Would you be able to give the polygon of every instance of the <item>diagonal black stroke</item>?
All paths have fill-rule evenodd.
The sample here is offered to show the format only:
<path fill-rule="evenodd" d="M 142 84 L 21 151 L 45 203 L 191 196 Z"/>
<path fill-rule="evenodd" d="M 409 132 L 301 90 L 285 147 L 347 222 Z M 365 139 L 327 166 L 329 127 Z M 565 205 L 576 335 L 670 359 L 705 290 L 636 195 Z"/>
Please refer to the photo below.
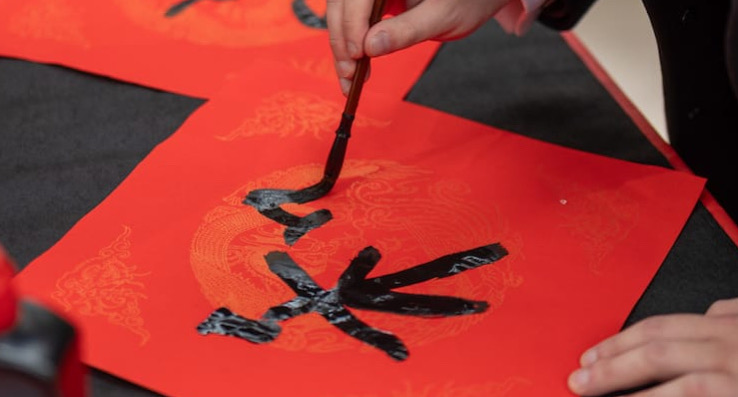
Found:
<path fill-rule="evenodd" d="M 165 16 L 170 18 L 176 16 L 194 4 L 203 0 L 183 0 L 173 5 L 165 12 Z M 229 0 L 214 0 L 217 1 L 231 1 Z"/>
<path fill-rule="evenodd" d="M 402 341 L 392 333 L 372 327 L 358 319 L 346 309 L 341 306 L 340 310 L 332 310 L 325 313 L 318 311 L 331 324 L 352 337 L 377 348 L 383 351 L 393 359 L 399 361 L 403 361 L 409 357 L 409 351 Z"/>
<path fill-rule="evenodd" d="M 508 251 L 499 243 L 495 243 L 456 253 L 446 255 L 426 263 L 398 272 L 373 278 L 366 280 L 367 283 L 372 283 L 390 289 L 398 288 L 415 284 L 439 278 L 449 277 L 465 271 L 474 269 L 497 261 L 508 255 Z"/>
<path fill-rule="evenodd" d="M 273 251 L 264 256 L 270 271 L 276 275 L 296 293 L 298 297 L 313 298 L 326 291 L 317 284 L 287 253 L 278 251 Z"/>
<path fill-rule="evenodd" d="M 179 14 L 187 8 L 195 3 L 202 0 L 184 0 L 175 4 L 168 9 L 165 14 L 166 17 L 173 17 Z"/>
<path fill-rule="evenodd" d="M 340 299 L 344 304 L 353 308 L 424 317 L 444 317 L 465 315 L 479 313 L 486 311 L 490 307 L 486 301 L 475 301 L 461 298 L 446 296 L 402 293 L 390 291 L 377 291 L 361 288 L 340 291 Z"/>
<path fill-rule="evenodd" d="M 348 289 L 360 283 L 364 282 L 367 276 L 375 267 L 381 258 L 381 254 L 376 248 L 369 246 L 360 251 L 358 255 L 352 260 L 347 268 L 340 276 L 338 282 L 339 289 Z"/>
<path fill-rule="evenodd" d="M 325 16 L 321 17 L 317 16 L 313 10 L 306 4 L 304 0 L 294 0 L 292 3 L 292 8 L 295 15 L 300 22 L 304 25 L 312 28 L 321 29 L 327 29 L 327 21 Z"/>
<path fill-rule="evenodd" d="M 262 320 L 271 321 L 285 321 L 285 320 L 309 313 L 314 310 L 315 302 L 312 298 L 308 298 L 301 296 L 299 296 L 277 306 L 272 307 L 262 316 Z"/>
<path fill-rule="evenodd" d="M 197 326 L 197 330 L 201 335 L 214 334 L 237 337 L 258 344 L 267 343 L 273 341 L 281 332 L 281 328 L 276 322 L 270 321 L 257 321 L 248 319 L 236 314 L 225 308 L 219 308 L 211 313 L 208 318 Z"/>
<path fill-rule="evenodd" d="M 338 291 L 342 303 L 353 308 L 396 313 L 397 314 L 434 317 L 439 316 L 456 316 L 484 312 L 490 307 L 485 301 L 475 301 L 454 297 L 417 294 L 408 294 L 391 291 L 391 289 L 407 286 L 434 279 L 447 277 L 494 262 L 507 255 L 507 251 L 499 244 L 492 244 L 457 253 L 448 255 L 405 270 L 374 278 L 365 279 L 381 258 L 380 254 L 374 247 L 368 247 L 361 251 L 339 278 Z"/>

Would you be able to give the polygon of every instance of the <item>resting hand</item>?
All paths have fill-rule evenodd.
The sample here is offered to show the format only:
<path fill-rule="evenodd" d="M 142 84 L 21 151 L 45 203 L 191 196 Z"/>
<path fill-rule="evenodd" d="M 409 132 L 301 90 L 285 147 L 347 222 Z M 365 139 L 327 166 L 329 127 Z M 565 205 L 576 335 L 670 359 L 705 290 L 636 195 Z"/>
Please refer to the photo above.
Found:
<path fill-rule="evenodd" d="M 684 396 L 738 396 L 738 298 L 714 302 L 705 315 L 681 314 L 658 316 L 649 318 L 598 344 L 583 354 L 580 360 L 582 367 L 569 377 L 569 387 L 575 393 L 587 396 L 632 388 L 656 382 L 663 382 L 658 385 L 633 395 L 654 397 L 661 396 L 679 397 Z"/>
<path fill-rule="evenodd" d="M 386 10 L 396 16 L 384 20 L 369 28 L 368 21 L 374 0 L 327 0 L 327 20 L 331 46 L 335 60 L 335 65 L 342 91 L 346 94 L 350 86 L 350 81 L 353 76 L 357 60 L 365 54 L 372 57 L 388 54 L 427 40 L 451 40 L 463 37 L 469 34 L 489 19 L 510 0 L 387 0 Z"/>

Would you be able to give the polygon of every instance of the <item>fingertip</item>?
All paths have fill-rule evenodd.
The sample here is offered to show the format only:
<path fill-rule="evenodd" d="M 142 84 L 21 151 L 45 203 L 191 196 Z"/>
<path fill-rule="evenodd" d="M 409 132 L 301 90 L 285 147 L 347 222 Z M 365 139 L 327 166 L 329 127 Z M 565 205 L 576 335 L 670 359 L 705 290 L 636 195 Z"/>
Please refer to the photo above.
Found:
<path fill-rule="evenodd" d="M 391 41 L 390 36 L 388 32 L 384 30 L 381 30 L 367 38 L 366 50 L 367 56 L 373 57 L 385 55 L 391 52 Z"/>
<path fill-rule="evenodd" d="M 341 60 L 336 62 L 335 67 L 337 74 L 339 78 L 350 79 L 353 75 L 355 71 L 356 66 L 356 62 L 352 60 Z"/>
<path fill-rule="evenodd" d="M 351 86 L 351 82 L 349 79 L 343 78 L 339 78 L 339 83 L 342 93 L 344 96 L 348 96 L 349 91 Z"/>
<path fill-rule="evenodd" d="M 589 366 L 593 364 L 597 361 L 598 357 L 598 353 L 597 353 L 596 349 L 592 348 L 583 353 L 580 358 L 580 365 L 584 367 Z"/>
<path fill-rule="evenodd" d="M 356 59 L 360 58 L 362 55 L 362 53 L 358 45 L 356 44 L 352 41 L 348 41 L 346 44 L 346 48 L 347 52 L 351 58 Z"/>
<path fill-rule="evenodd" d="M 578 369 L 571 373 L 567 381 L 568 386 L 571 391 L 575 393 L 580 395 L 586 392 L 587 386 L 590 382 L 591 374 L 589 370 L 585 369 Z"/>
<path fill-rule="evenodd" d="M 711 316 L 718 316 L 733 315 L 738 314 L 738 298 L 736 299 L 724 299 L 713 302 L 706 312 L 706 315 Z"/>
<path fill-rule="evenodd" d="M 341 18 L 341 26 L 346 42 L 346 51 L 349 56 L 354 59 L 358 59 L 362 57 L 364 52 L 363 43 L 366 34 L 369 28 L 368 24 L 374 0 L 344 0 Z"/>

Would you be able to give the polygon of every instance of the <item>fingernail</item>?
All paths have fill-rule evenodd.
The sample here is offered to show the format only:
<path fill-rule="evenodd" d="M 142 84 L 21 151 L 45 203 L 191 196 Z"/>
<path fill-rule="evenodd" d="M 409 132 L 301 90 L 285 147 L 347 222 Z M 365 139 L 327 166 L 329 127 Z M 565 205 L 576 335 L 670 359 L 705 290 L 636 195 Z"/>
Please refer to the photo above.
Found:
<path fill-rule="evenodd" d="M 580 369 L 575 371 L 570 375 L 569 380 L 569 386 L 575 393 L 579 393 L 585 390 L 588 383 L 590 379 L 590 371 L 586 369 Z"/>
<path fill-rule="evenodd" d="M 344 96 L 347 96 L 349 92 L 351 84 L 350 80 L 344 78 L 340 78 L 339 81 L 339 85 L 340 83 L 341 90 Z"/>
<path fill-rule="evenodd" d="M 373 56 L 377 56 L 386 54 L 389 50 L 390 46 L 390 41 L 389 34 L 385 31 L 380 31 L 371 38 L 369 40 L 367 47 L 367 53 Z"/>
<path fill-rule="evenodd" d="M 339 77 L 345 78 L 349 78 L 353 73 L 354 67 L 354 62 L 343 60 L 345 61 L 341 61 L 337 62 L 336 67 Z"/>
<path fill-rule="evenodd" d="M 580 364 L 583 366 L 587 366 L 591 365 L 595 362 L 597 361 L 598 357 L 596 350 L 592 349 L 590 349 L 583 354 L 580 359 Z"/>
<path fill-rule="evenodd" d="M 347 45 L 347 50 L 349 54 L 352 58 L 357 58 L 361 56 L 358 46 L 352 42 L 348 42 Z"/>

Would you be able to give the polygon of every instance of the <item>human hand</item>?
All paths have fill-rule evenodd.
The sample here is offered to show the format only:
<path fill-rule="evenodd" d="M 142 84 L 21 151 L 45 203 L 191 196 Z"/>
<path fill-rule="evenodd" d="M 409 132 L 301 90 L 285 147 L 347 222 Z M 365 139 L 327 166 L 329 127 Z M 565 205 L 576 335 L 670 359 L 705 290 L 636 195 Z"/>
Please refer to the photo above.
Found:
<path fill-rule="evenodd" d="M 342 92 L 347 95 L 356 67 L 356 61 L 364 55 L 372 57 L 384 55 L 408 47 L 426 40 L 451 40 L 460 38 L 469 34 L 489 19 L 510 0 L 387 0 L 386 11 L 397 16 L 381 21 L 370 28 L 368 21 L 374 0 L 328 0 L 326 14 L 331 46 L 335 62 L 335 66 Z"/>
<path fill-rule="evenodd" d="M 586 396 L 597 395 L 644 385 L 655 382 L 664 382 L 647 390 L 632 394 L 639 397 L 680 396 L 738 396 L 738 298 L 714 302 L 705 315 L 683 314 L 657 316 L 646 319 L 607 339 L 585 352 L 580 359 L 582 368 L 572 373 L 569 379 L 569 387 L 575 393 Z"/>

